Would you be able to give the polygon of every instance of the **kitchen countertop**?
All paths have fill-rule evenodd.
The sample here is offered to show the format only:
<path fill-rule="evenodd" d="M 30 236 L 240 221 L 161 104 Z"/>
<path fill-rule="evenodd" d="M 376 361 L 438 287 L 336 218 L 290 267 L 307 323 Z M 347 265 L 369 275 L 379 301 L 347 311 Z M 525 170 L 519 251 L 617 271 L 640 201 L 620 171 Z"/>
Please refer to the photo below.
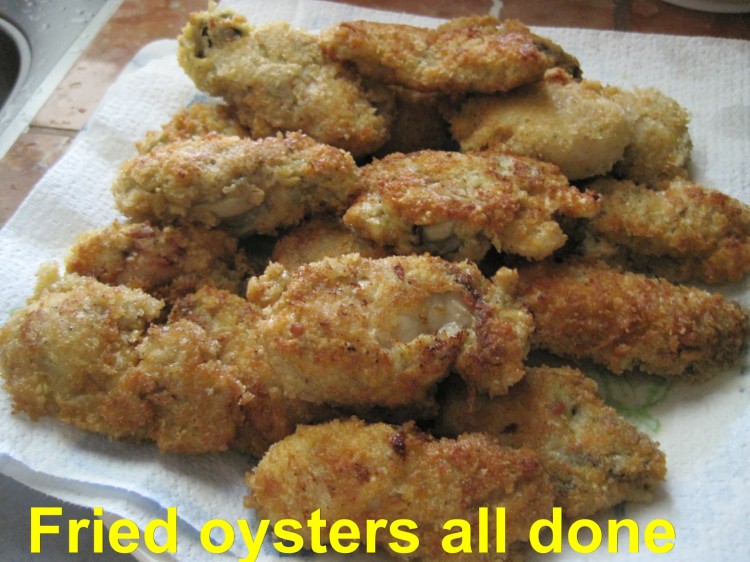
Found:
<path fill-rule="evenodd" d="M 177 37 L 190 12 L 205 9 L 208 0 L 123 0 L 122 4 L 80 57 L 36 116 L 25 133 L 21 135 L 0 163 L 0 227 L 4 224 L 34 185 L 67 149 L 120 71 L 142 46 L 157 39 Z M 750 40 L 750 14 L 716 14 L 685 9 L 657 0 L 558 0 L 550 10 L 550 3 L 543 0 L 346 0 L 348 4 L 448 18 L 475 13 L 495 13 L 502 3 L 501 17 L 517 18 L 528 25 L 572 27 L 681 35 L 697 35 Z"/>

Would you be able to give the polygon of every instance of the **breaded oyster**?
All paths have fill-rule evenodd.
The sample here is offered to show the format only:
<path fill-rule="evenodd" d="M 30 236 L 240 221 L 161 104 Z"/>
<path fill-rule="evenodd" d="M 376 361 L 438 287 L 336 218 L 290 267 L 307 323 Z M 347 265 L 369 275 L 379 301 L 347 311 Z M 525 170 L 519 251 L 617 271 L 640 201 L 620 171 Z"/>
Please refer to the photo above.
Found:
<path fill-rule="evenodd" d="M 575 180 L 604 174 L 610 171 L 616 163 L 622 160 L 627 146 L 631 143 L 632 125 L 621 105 L 609 98 L 606 88 L 599 82 L 588 80 L 578 81 L 561 69 L 557 68 L 546 72 L 543 80 L 504 95 L 471 95 L 450 117 L 451 131 L 463 151 L 476 151 L 491 147 L 535 158 L 555 164 L 568 179 Z"/>
<path fill-rule="evenodd" d="M 102 284 L 94 279 L 70 274 L 46 287 L 25 307 L 15 312 L 0 332 L 0 369 L 5 380 L 4 386 L 12 398 L 15 413 L 22 412 L 34 419 L 44 416 L 54 416 L 81 429 L 100 433 L 113 438 L 154 441 L 162 451 L 193 453 L 226 450 L 235 437 L 237 425 L 242 418 L 241 405 L 246 398 L 245 390 L 232 371 L 217 360 L 217 345 L 198 325 L 185 321 L 168 324 L 154 324 L 161 314 L 164 303 L 137 289 Z"/>
<path fill-rule="evenodd" d="M 241 137 L 250 136 L 250 132 L 240 124 L 233 110 L 228 105 L 203 102 L 196 102 L 176 112 L 168 122 L 163 124 L 160 129 L 147 132 L 145 136 L 135 144 L 139 154 L 145 154 L 157 146 L 206 134 L 213 132 L 228 136 L 237 136 Z"/>
<path fill-rule="evenodd" d="M 328 55 L 337 60 L 353 62 L 361 74 L 388 84 L 400 85 L 417 91 L 456 94 L 471 92 L 495 93 L 508 91 L 519 86 L 540 80 L 547 68 L 559 62 L 559 51 L 549 48 L 549 42 L 538 43 L 537 39 L 526 26 L 515 20 L 501 21 L 491 16 L 470 16 L 451 20 L 434 29 L 407 25 L 360 21 L 342 22 L 321 32 L 321 44 Z"/>
<path fill-rule="evenodd" d="M 213 5 L 208 11 L 192 13 L 180 36 L 178 57 L 180 64 L 199 89 L 223 98 L 236 112 L 238 120 L 256 137 L 270 136 L 280 131 L 303 131 L 319 141 L 345 149 L 358 156 L 374 152 L 388 139 L 393 95 L 382 84 L 366 88 L 358 74 L 323 55 L 315 35 L 294 29 L 284 23 L 273 23 L 257 26 L 250 25 L 243 16 Z"/>
<path fill-rule="evenodd" d="M 567 367 L 537 367 L 528 369 L 524 379 L 512 387 L 508 395 L 491 398 L 475 393 L 469 394 L 462 383 L 456 379 L 441 395 L 437 432 L 443 435 L 454 436 L 469 432 L 485 432 L 495 436 L 501 444 L 517 448 L 529 448 L 536 452 L 553 485 L 556 504 L 568 518 L 586 517 L 626 501 L 649 501 L 654 489 L 666 476 L 665 456 L 653 440 L 603 402 L 597 393 L 597 384 L 578 370 Z"/>
<path fill-rule="evenodd" d="M 498 251 L 536 259 L 547 257 L 566 242 L 567 238 L 556 216 L 579 217 L 592 216 L 598 208 L 595 196 L 572 187 L 556 166 L 523 157 L 492 151 L 475 154 L 428 150 L 407 154 L 395 153 L 362 168 L 361 177 L 363 192 L 344 215 L 344 222 L 354 228 L 358 234 L 400 254 L 427 252 L 453 260 L 470 259 L 478 262 L 493 245 Z"/>
<path fill-rule="evenodd" d="M 249 280 L 247 300 L 263 309 L 263 318 L 258 325 L 270 367 L 285 395 L 318 403 L 357 407 L 380 407 L 417 406 L 431 403 L 436 382 L 446 377 L 452 368 L 473 386 L 491 394 L 501 394 L 522 377 L 532 324 L 530 316 L 513 298 L 514 272 L 503 269 L 493 286 L 471 262 L 453 263 L 431 256 L 400 256 L 372 259 L 351 254 L 314 262 L 288 271 L 278 264 L 271 264 L 263 275 Z"/>
<path fill-rule="evenodd" d="M 169 303 L 206 285 L 221 288 L 238 294 L 244 291 L 246 278 L 253 273 L 246 256 L 239 248 L 237 240 L 226 232 L 188 225 L 159 227 L 148 223 L 125 223 L 115 222 L 109 226 L 88 231 L 79 236 L 67 255 L 65 262 L 67 272 L 93 277 L 102 282 L 111 285 L 123 285 L 133 288 L 138 288 Z"/>
<path fill-rule="evenodd" d="M 368 521 L 409 519 L 417 525 L 412 531 L 419 541 L 419 547 L 415 552 L 399 553 L 391 547 L 395 541 L 384 531 L 377 534 L 377 548 L 407 559 L 450 561 L 490 560 L 497 562 L 508 560 L 505 554 L 498 553 L 495 533 L 490 531 L 486 547 L 488 554 L 446 552 L 442 539 L 447 534 L 445 522 L 461 518 L 477 528 L 479 508 L 487 508 L 489 529 L 496 527 L 495 507 L 505 508 L 505 538 L 510 548 L 514 542 L 528 540 L 529 529 L 535 520 L 549 515 L 553 504 L 550 482 L 536 455 L 528 449 L 520 450 L 502 446 L 491 436 L 478 433 L 463 435 L 456 439 L 436 439 L 417 430 L 412 423 L 395 427 L 384 423 L 366 424 L 356 418 L 313 426 L 301 426 L 296 433 L 273 446 L 246 479 L 250 492 L 246 502 L 263 518 L 276 522 L 282 519 L 307 520 L 313 512 L 320 509 L 320 518 L 328 521 L 351 520 L 364 531 Z M 299 529 L 307 548 L 311 547 L 310 528 Z M 321 544 L 328 544 L 330 526 L 321 529 Z"/>
<path fill-rule="evenodd" d="M 256 140 L 211 133 L 160 146 L 143 155 L 137 155 L 124 163 L 112 187 L 117 208 L 134 221 L 152 221 L 158 224 L 179 222 L 196 224 L 212 227 L 219 226 L 239 236 L 251 234 L 273 234 L 280 228 L 297 224 L 307 216 L 317 213 L 343 211 L 359 188 L 357 167 L 351 155 L 340 149 L 314 141 L 311 137 L 296 133 Z"/>
<path fill-rule="evenodd" d="M 284 233 L 275 242 L 271 256 L 271 260 L 281 264 L 288 270 L 292 270 L 303 264 L 313 262 L 328 257 L 336 257 L 351 253 L 357 253 L 364 257 L 373 258 L 385 257 L 389 255 L 386 249 L 365 238 L 360 237 L 352 228 L 342 222 L 339 217 L 321 215 L 310 219 Z"/>
<path fill-rule="evenodd" d="M 677 177 L 686 178 L 688 174 L 687 169 L 692 148 L 692 142 L 689 131 L 689 114 L 676 100 L 653 88 L 626 90 L 615 88 L 609 88 L 609 97 L 624 108 L 626 117 L 631 124 L 632 138 L 625 150 L 622 160 L 616 163 L 613 172 L 616 176 L 625 178 L 654 187 Z"/>
<path fill-rule="evenodd" d="M 585 255 L 599 258 L 647 273 L 664 277 L 674 282 L 702 282 L 715 284 L 741 280 L 750 270 L 750 206 L 728 195 L 681 178 L 676 178 L 662 185 L 661 189 L 654 190 L 631 181 L 602 178 L 589 185 L 603 197 L 600 212 L 588 221 L 581 222 L 583 240 L 579 251 Z"/>
<path fill-rule="evenodd" d="M 261 309 L 241 297 L 223 290 L 211 287 L 202 287 L 196 292 L 177 301 L 169 316 L 170 323 L 187 320 L 201 327 L 209 338 L 217 343 L 217 357 L 223 365 L 231 368 L 250 396 L 241 406 L 243 416 L 241 422 L 237 424 L 237 433 L 230 445 L 231 449 L 251 454 L 257 458 L 261 457 L 270 445 L 293 433 L 299 423 L 311 424 L 331 419 L 338 414 L 332 407 L 286 396 L 278 384 L 271 369 L 257 327 L 261 319 Z"/>
<path fill-rule="evenodd" d="M 639 370 L 652 374 L 701 380 L 735 364 L 741 355 L 747 334 L 747 313 L 741 306 L 720 295 L 692 287 L 675 285 L 665 280 L 623 271 L 600 262 L 573 259 L 562 263 L 542 262 L 519 268 L 518 297 L 533 314 L 535 326 L 533 345 L 564 357 L 591 360 L 618 374 L 628 370 Z"/>

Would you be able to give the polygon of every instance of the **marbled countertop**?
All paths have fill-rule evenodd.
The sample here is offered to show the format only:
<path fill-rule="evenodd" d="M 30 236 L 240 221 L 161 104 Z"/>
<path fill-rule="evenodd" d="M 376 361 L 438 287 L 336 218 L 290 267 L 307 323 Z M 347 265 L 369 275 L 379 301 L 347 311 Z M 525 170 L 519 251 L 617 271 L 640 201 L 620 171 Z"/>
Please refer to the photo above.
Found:
<path fill-rule="evenodd" d="M 142 46 L 157 39 L 176 37 L 191 11 L 205 9 L 207 0 L 123 0 L 122 4 L 80 57 L 33 120 L 30 126 L 0 162 L 0 227 L 9 218 L 32 187 L 67 149 L 120 71 Z M 553 3 L 545 0 L 390 0 L 345 0 L 350 4 L 447 18 L 470 14 L 496 12 L 501 4 L 501 17 L 517 18 L 529 25 L 572 27 L 681 35 L 708 36 L 750 40 L 750 14 L 715 14 L 680 8 L 658 0 L 559 0 Z"/>

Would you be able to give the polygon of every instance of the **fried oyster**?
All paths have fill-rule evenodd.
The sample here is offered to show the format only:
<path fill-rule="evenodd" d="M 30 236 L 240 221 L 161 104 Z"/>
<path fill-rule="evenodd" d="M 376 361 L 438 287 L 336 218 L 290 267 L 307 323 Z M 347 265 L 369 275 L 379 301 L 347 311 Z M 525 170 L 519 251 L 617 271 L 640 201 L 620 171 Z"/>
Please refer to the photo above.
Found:
<path fill-rule="evenodd" d="M 532 345 L 564 357 L 591 360 L 618 374 L 628 370 L 640 370 L 649 374 L 698 380 L 705 379 L 736 363 L 742 353 L 747 332 L 748 315 L 741 306 L 723 297 L 697 288 L 672 284 L 665 280 L 623 271 L 600 262 L 573 259 L 564 263 L 543 262 L 519 268 L 518 298 L 533 314 L 535 325 Z"/>
<path fill-rule="evenodd" d="M 388 253 L 384 248 L 367 239 L 358 236 L 354 230 L 342 222 L 339 217 L 321 215 L 310 219 L 284 233 L 275 242 L 271 256 L 271 260 L 281 264 L 288 270 L 292 270 L 306 263 L 310 263 L 328 257 L 336 257 L 351 253 L 357 253 L 364 257 L 373 258 L 387 257 Z"/>
<path fill-rule="evenodd" d="M 388 84 L 394 84 L 418 91 L 457 94 L 472 92 L 494 93 L 507 91 L 541 79 L 545 70 L 562 59 L 572 60 L 572 56 L 561 57 L 559 48 L 551 48 L 550 43 L 533 35 L 526 26 L 515 20 L 501 21 L 491 16 L 471 16 L 451 20 L 434 29 L 406 25 L 359 21 L 343 22 L 321 32 L 321 44 L 328 55 L 337 60 L 353 62 L 361 74 Z"/>
<path fill-rule="evenodd" d="M 245 282 L 252 271 L 245 253 L 238 248 L 238 241 L 226 232 L 192 225 L 159 227 L 148 223 L 123 223 L 115 222 L 110 226 L 85 232 L 80 235 L 66 257 L 65 263 L 67 272 L 91 277 L 110 285 L 121 285 L 140 289 L 170 304 L 180 297 L 193 292 L 203 285 L 218 287 L 238 294 L 244 290 Z"/>
<path fill-rule="evenodd" d="M 591 80 L 578 81 L 561 69 L 557 68 L 545 73 L 544 79 L 505 95 L 471 95 L 450 117 L 451 131 L 463 151 L 483 150 L 489 147 L 524 155 L 555 164 L 568 179 L 573 180 L 591 177 L 609 172 L 623 157 L 626 147 L 631 143 L 632 128 L 624 109 L 607 95 L 607 90 L 601 83 Z"/>
<path fill-rule="evenodd" d="M 453 263 L 431 256 L 402 256 L 370 259 L 352 254 L 300 266 L 294 272 L 272 263 L 263 275 L 249 280 L 247 299 L 264 310 L 258 326 L 274 377 L 287 396 L 339 406 L 364 407 L 419 406 L 433 402 L 434 385 L 453 369 L 475 387 L 492 394 L 501 394 L 522 377 L 532 324 L 530 316 L 512 297 L 514 273 L 504 269 L 493 286 L 471 262 Z"/>
<path fill-rule="evenodd" d="M 150 131 L 140 140 L 136 144 L 137 153 L 144 154 L 159 146 L 214 132 L 227 136 L 250 137 L 249 131 L 239 123 L 233 110 L 228 105 L 203 102 L 196 102 L 174 114 L 170 120 L 162 125 L 159 130 Z"/>
<path fill-rule="evenodd" d="M 344 222 L 354 228 L 358 234 L 400 254 L 427 252 L 453 260 L 470 259 L 478 262 L 492 246 L 499 251 L 536 259 L 547 257 L 565 244 L 567 237 L 555 216 L 578 217 L 592 216 L 597 210 L 596 196 L 571 186 L 556 166 L 524 157 L 492 151 L 475 154 L 427 150 L 408 154 L 394 153 L 361 169 L 362 193 L 344 215 Z"/>
<path fill-rule="evenodd" d="M 384 423 L 368 424 L 353 418 L 314 426 L 301 426 L 293 435 L 274 445 L 246 478 L 250 493 L 246 501 L 260 516 L 275 522 L 286 518 L 304 521 L 319 508 L 321 518 L 330 522 L 347 518 L 365 530 L 368 521 L 409 519 L 418 526 L 413 530 L 420 547 L 413 553 L 399 553 L 392 548 L 395 541 L 384 532 L 377 535 L 378 547 L 409 560 L 484 560 L 498 562 L 509 560 L 505 554 L 496 554 L 495 533 L 489 533 L 488 554 L 447 553 L 443 548 L 444 523 L 456 517 L 477 526 L 479 507 L 489 508 L 489 528 L 495 527 L 495 506 L 506 509 L 506 540 L 511 548 L 516 541 L 528 540 L 529 529 L 535 520 L 549 514 L 552 508 L 552 491 L 548 478 L 535 454 L 528 449 L 518 450 L 502 446 L 493 437 L 479 433 L 463 435 L 456 439 L 437 439 L 419 431 L 411 424 L 395 427 Z M 304 545 L 310 549 L 311 539 L 309 529 L 301 529 Z M 329 528 L 321 529 L 321 544 L 329 543 Z"/>
<path fill-rule="evenodd" d="M 197 291 L 177 301 L 169 316 L 169 322 L 188 321 L 201 327 L 209 338 L 217 343 L 217 358 L 222 364 L 231 368 L 251 397 L 241 405 L 243 418 L 237 425 L 237 433 L 230 445 L 231 449 L 248 453 L 257 458 L 262 456 L 271 444 L 294 432 L 297 425 L 301 423 L 310 424 L 328 420 L 338 414 L 332 407 L 322 404 L 314 404 L 307 400 L 292 398 L 284 394 L 271 370 L 258 328 L 262 316 L 260 308 L 237 295 L 212 287 L 203 287 Z"/>
<path fill-rule="evenodd" d="M 163 452 L 200 453 L 227 449 L 235 436 L 237 426 L 242 417 L 241 405 L 248 397 L 232 370 L 218 361 L 216 343 L 197 325 L 186 321 L 157 325 L 164 303 L 137 289 L 102 284 L 94 279 L 70 274 L 41 289 L 28 305 L 14 313 L 0 331 L 0 365 L 5 381 L 4 387 L 12 397 L 15 412 L 23 412 L 33 419 L 43 416 L 54 416 L 81 429 L 101 433 L 113 438 L 154 441 Z"/>
<path fill-rule="evenodd" d="M 703 282 L 712 284 L 739 281 L 750 271 L 750 206 L 730 196 L 679 177 L 661 185 L 661 189 L 652 189 L 632 181 L 600 178 L 589 186 L 602 195 L 601 211 L 590 219 L 581 223 L 579 253 L 594 257 L 653 275 L 664 277 L 673 282 Z"/>
<path fill-rule="evenodd" d="M 238 119 L 256 138 L 269 136 L 281 131 L 303 131 L 319 141 L 348 150 L 357 156 L 375 152 L 388 138 L 393 100 L 391 92 L 381 85 L 366 88 L 357 74 L 324 56 L 316 35 L 293 29 L 286 23 L 274 23 L 258 26 L 249 25 L 244 16 L 213 6 L 208 11 L 192 13 L 178 40 L 179 44 L 178 61 L 199 89 L 223 98 L 236 113 Z"/>
<path fill-rule="evenodd" d="M 253 234 L 273 234 L 280 228 L 297 224 L 307 216 L 317 213 L 343 211 L 359 187 L 357 167 L 351 155 L 344 151 L 315 141 L 306 135 L 295 133 L 256 140 L 211 133 L 157 147 L 144 155 L 137 155 L 124 163 L 112 187 L 117 208 L 134 221 L 151 221 L 161 224 L 169 223 L 196 224 L 211 227 L 220 226 L 238 236 Z"/>
<path fill-rule="evenodd" d="M 455 379 L 441 394 L 440 412 L 436 426 L 439 434 L 449 436 L 482 431 L 493 435 L 503 445 L 534 450 L 551 479 L 556 503 L 568 518 L 586 517 L 626 501 L 649 501 L 654 489 L 666 475 L 665 456 L 656 443 L 602 401 L 598 395 L 596 383 L 580 371 L 568 367 L 556 368 L 543 366 L 528 369 L 524 378 L 505 395 L 491 398 L 475 393 L 470 394 L 461 382 Z"/>

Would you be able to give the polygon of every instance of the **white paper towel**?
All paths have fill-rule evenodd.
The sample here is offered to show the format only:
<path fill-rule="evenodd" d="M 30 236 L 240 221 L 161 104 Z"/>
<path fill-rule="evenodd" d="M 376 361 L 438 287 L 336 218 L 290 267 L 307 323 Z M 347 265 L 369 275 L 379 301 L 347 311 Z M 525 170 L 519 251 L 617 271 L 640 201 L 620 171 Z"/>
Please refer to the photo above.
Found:
<path fill-rule="evenodd" d="M 11 415 L 9 399 L 0 392 L 0 470 L 30 486 L 81 505 L 98 506 L 142 525 L 164 516 L 166 507 L 177 507 L 179 522 L 178 561 L 235 560 L 245 553 L 240 541 L 226 556 L 208 555 L 198 541 L 198 530 L 211 519 L 254 519 L 242 505 L 247 459 L 233 453 L 191 457 L 159 454 L 154 447 L 132 445 L 81 432 L 48 418 L 34 423 L 20 415 Z M 601 518 L 628 517 L 643 522 L 665 518 L 677 528 L 675 549 L 660 559 L 687 562 L 748 559 L 745 528 L 750 517 L 750 481 L 744 473 L 750 455 L 748 385 L 744 365 L 699 386 L 647 384 L 634 387 L 620 381 L 612 392 L 640 405 L 630 413 L 661 442 L 668 459 L 669 475 L 653 504 L 629 506 Z M 133 142 L 168 119 L 179 108 L 201 96 L 175 63 L 176 41 L 160 41 L 145 47 L 125 69 L 66 155 L 43 178 L 0 233 L 0 323 L 25 302 L 35 281 L 34 274 L 41 263 L 62 258 L 78 233 L 117 219 L 109 188 L 120 163 L 134 153 Z M 580 59 L 586 77 L 625 88 L 655 86 L 681 103 L 692 114 L 693 178 L 750 203 L 750 41 L 692 38 L 544 27 L 535 31 L 555 40 Z M 252 22 L 283 20 L 312 31 L 349 18 L 434 25 L 438 20 L 317 1 L 260 3 L 234 0 L 224 3 L 246 13 Z M 604 554 L 606 547 L 592 555 L 563 554 L 557 560 L 650 559 L 654 556 L 642 546 L 640 555 Z M 747 282 L 722 289 L 730 296 L 750 306 Z M 262 556 L 274 558 L 274 550 L 267 544 Z"/>

